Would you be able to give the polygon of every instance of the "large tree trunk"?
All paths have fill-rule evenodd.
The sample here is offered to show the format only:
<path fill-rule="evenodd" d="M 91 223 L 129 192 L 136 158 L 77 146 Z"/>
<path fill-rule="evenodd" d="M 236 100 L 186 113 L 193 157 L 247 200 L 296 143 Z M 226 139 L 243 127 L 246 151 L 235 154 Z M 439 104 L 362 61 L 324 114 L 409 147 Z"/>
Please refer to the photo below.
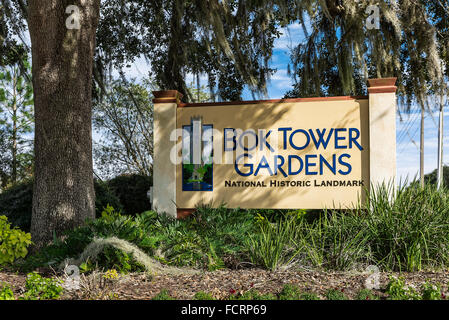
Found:
<path fill-rule="evenodd" d="M 35 110 L 35 173 L 31 230 L 33 240 L 38 248 L 53 238 L 53 234 L 60 235 L 63 231 L 80 225 L 88 218 L 93 218 L 95 213 L 95 198 L 93 186 L 92 144 L 91 119 L 92 69 L 96 30 L 99 18 L 100 0 L 28 0 L 28 22 L 32 46 L 32 64 Z M 68 16 L 65 9 L 70 5 L 77 5 L 80 13 L 80 29 L 67 29 L 66 22 Z"/>

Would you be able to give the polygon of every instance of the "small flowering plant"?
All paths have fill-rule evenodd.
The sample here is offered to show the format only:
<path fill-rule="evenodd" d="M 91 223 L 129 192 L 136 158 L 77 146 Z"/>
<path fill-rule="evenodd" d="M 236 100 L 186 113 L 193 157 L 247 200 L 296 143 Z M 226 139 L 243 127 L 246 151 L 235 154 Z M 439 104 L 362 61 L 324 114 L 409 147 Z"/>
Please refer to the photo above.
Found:
<path fill-rule="evenodd" d="M 109 269 L 111 270 L 107 270 L 105 274 L 102 276 L 107 280 L 117 280 L 119 277 L 119 275 L 116 269 Z"/>

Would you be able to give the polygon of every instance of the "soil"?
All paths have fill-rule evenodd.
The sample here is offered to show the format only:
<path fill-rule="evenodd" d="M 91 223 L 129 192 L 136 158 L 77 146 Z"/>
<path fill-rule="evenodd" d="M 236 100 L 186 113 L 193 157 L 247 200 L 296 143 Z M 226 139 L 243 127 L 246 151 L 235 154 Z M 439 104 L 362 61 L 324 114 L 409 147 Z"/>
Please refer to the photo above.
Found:
<path fill-rule="evenodd" d="M 350 298 L 354 299 L 359 291 L 365 287 L 365 282 L 369 274 L 360 272 L 326 272 L 287 270 L 281 270 L 273 272 L 265 270 L 253 269 L 231 270 L 227 269 L 210 272 L 202 272 L 198 274 L 157 275 L 137 274 L 120 275 L 117 280 L 105 281 L 95 281 L 88 277 L 81 276 L 82 289 L 76 290 L 66 290 L 61 299 L 151 299 L 163 289 L 166 289 L 171 296 L 177 299 L 191 300 L 198 291 L 207 292 L 217 299 L 225 299 L 232 294 L 243 293 L 251 289 L 255 289 L 261 293 L 278 293 L 285 284 L 293 284 L 299 286 L 302 292 L 312 292 L 324 299 L 325 293 L 330 289 L 336 289 L 341 291 Z M 442 284 L 443 292 L 448 292 L 449 275 L 448 271 L 434 272 L 422 272 L 408 273 L 379 273 L 379 289 L 373 291 L 378 295 L 385 296 L 384 290 L 389 280 L 389 276 L 404 277 L 406 284 L 419 288 L 425 281 Z M 26 275 L 14 273 L 3 269 L 0 273 L 0 282 L 8 283 L 13 289 L 16 296 L 23 294 L 25 285 Z M 95 279 L 103 279 L 101 274 Z"/>

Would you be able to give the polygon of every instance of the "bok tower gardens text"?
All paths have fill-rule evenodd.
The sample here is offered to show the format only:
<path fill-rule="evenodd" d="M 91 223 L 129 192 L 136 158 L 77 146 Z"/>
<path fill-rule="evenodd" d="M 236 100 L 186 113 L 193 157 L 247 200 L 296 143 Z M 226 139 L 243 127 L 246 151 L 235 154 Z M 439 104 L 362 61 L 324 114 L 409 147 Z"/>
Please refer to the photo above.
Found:
<path fill-rule="evenodd" d="M 333 128 L 311 129 L 297 129 L 290 127 L 282 127 L 276 129 L 254 131 L 250 130 L 243 131 L 230 128 L 224 128 L 224 152 L 242 151 L 235 157 L 234 170 L 243 179 L 239 180 L 225 180 L 223 185 L 227 188 L 265 188 L 288 187 L 341 187 L 364 186 L 364 180 L 343 179 L 345 180 L 318 179 L 321 176 L 338 176 L 345 177 L 352 172 L 351 155 L 346 151 L 355 148 L 362 152 L 361 134 L 359 128 Z M 288 179 L 261 181 L 250 181 L 249 178 L 258 176 L 275 176 Z M 274 131 L 276 135 L 275 144 L 269 139 Z M 332 149 L 331 154 L 322 155 L 321 151 Z M 254 153 L 265 151 L 265 154 L 255 157 Z M 290 180 L 289 177 L 302 177 L 306 178 Z M 311 179 L 316 175 L 317 179 Z"/>

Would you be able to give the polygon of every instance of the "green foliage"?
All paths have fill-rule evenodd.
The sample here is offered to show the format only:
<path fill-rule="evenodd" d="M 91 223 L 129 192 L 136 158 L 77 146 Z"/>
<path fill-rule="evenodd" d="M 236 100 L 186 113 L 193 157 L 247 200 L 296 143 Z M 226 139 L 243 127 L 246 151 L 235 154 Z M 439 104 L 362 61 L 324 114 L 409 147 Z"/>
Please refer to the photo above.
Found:
<path fill-rule="evenodd" d="M 113 193 L 119 200 L 125 214 L 134 215 L 146 211 L 151 210 L 151 204 L 147 196 L 147 193 L 152 185 L 152 178 L 147 176 L 135 174 L 131 174 L 129 175 L 120 175 L 108 181 L 108 186 Z M 111 202 L 110 205 L 114 205 Z"/>
<path fill-rule="evenodd" d="M 143 212 L 151 208 L 151 204 L 146 194 L 152 184 L 150 178 L 144 176 L 134 175 L 122 176 L 104 182 L 94 179 L 96 216 L 100 218 L 102 210 L 108 205 L 112 206 L 118 211 L 131 214 Z M 17 183 L 5 189 L 0 195 L 0 208 L 14 226 L 28 232 L 30 230 L 32 209 L 33 187 L 33 179 L 28 179 Z"/>
<path fill-rule="evenodd" d="M 377 188 L 366 205 L 370 210 L 360 211 L 360 226 L 365 229 L 368 237 L 368 244 L 373 256 L 374 264 L 388 270 L 397 270 L 416 271 L 425 268 L 437 268 L 447 266 L 449 262 L 449 249 L 447 235 L 449 231 L 449 193 L 446 189 L 437 190 L 433 185 L 428 185 L 423 188 L 419 187 L 415 182 L 408 187 L 399 187 L 390 202 L 390 198 L 393 191 L 391 186 L 384 186 Z"/>
<path fill-rule="evenodd" d="M 0 216 L 0 265 L 14 262 L 18 258 L 24 258 L 28 252 L 27 248 L 31 243 L 31 235 L 20 230 L 16 228 L 12 228 L 6 216 Z"/>
<path fill-rule="evenodd" d="M 245 241 L 248 233 L 254 232 L 255 226 L 252 214 L 246 211 L 237 209 L 227 209 L 223 207 L 212 209 L 205 206 L 197 208 L 197 212 L 193 215 L 181 221 L 168 221 L 165 217 L 160 217 L 160 223 L 157 224 L 157 228 L 164 234 L 165 240 L 161 249 L 164 256 L 168 261 L 172 261 L 177 265 L 187 265 L 199 267 L 206 267 L 212 270 L 223 267 L 224 263 L 222 259 L 226 257 L 243 257 L 246 253 Z"/>
<path fill-rule="evenodd" d="M 414 288 L 406 286 L 403 278 L 399 277 L 398 278 L 394 277 L 390 277 L 390 280 L 386 288 L 386 293 L 389 295 L 388 300 L 420 300 L 421 298 L 418 292 Z"/>
<path fill-rule="evenodd" d="M 325 212 L 317 216 L 313 221 L 309 222 L 305 219 L 301 220 L 297 227 L 298 231 L 298 235 L 295 242 L 298 249 L 302 254 L 302 262 L 313 267 L 335 270 L 344 270 L 351 269 L 358 262 L 364 262 L 368 260 L 370 253 L 367 249 L 367 236 L 364 232 L 363 221 L 359 216 L 349 212 Z"/>
<path fill-rule="evenodd" d="M 2 284 L 0 288 L 0 300 L 15 300 L 15 297 L 13 292 L 10 286 L 6 284 Z"/>
<path fill-rule="evenodd" d="M 315 293 L 305 292 L 301 292 L 298 286 L 289 284 L 285 284 L 278 296 L 279 300 L 320 300 L 320 299 Z"/>
<path fill-rule="evenodd" d="M 391 186 L 381 186 L 372 191 L 363 207 L 352 211 L 329 211 L 301 214 L 294 218 L 292 214 L 278 213 L 276 218 L 265 213 L 256 215 L 255 220 L 261 231 L 249 236 L 252 261 L 272 270 L 278 261 L 285 263 L 293 257 L 296 262 L 303 266 L 328 270 L 349 270 L 360 264 L 373 264 L 383 269 L 395 271 L 416 271 L 425 268 L 443 268 L 449 264 L 449 249 L 447 235 L 449 231 L 449 193 L 445 190 L 437 190 L 433 185 L 422 188 L 413 183 L 408 187 L 398 187 L 392 196 Z"/>
<path fill-rule="evenodd" d="M 22 62 L 7 66 L 0 66 L 0 141 L 0 148 L 2 153 L 0 157 L 0 189 L 24 179 L 28 178 L 32 175 L 33 161 L 33 145 L 31 139 L 27 136 L 33 132 L 34 120 L 34 110 L 33 89 L 31 81 L 31 67 L 29 62 L 25 56 Z M 3 144 L 7 148 L 2 148 Z"/>
<path fill-rule="evenodd" d="M 158 216 L 154 211 L 147 211 L 133 217 L 121 214 L 109 206 L 104 209 L 100 218 L 89 222 L 84 226 L 66 233 L 62 240 L 57 240 L 26 260 L 19 268 L 24 271 L 29 271 L 41 266 L 46 266 L 50 262 L 56 266 L 68 257 L 77 257 L 94 238 L 116 237 L 132 243 L 149 255 L 164 263 L 172 265 L 207 268 L 211 270 L 225 267 L 225 260 L 235 260 L 239 261 L 247 255 L 245 244 L 247 235 L 255 230 L 255 224 L 253 215 L 247 211 L 237 210 L 228 210 L 223 207 L 215 209 L 200 207 L 195 214 L 181 221 L 170 219 L 164 216 Z M 93 268 L 95 263 L 102 269 L 116 268 L 122 272 L 138 271 L 142 269 L 131 257 L 111 248 L 102 253 L 97 261 L 91 261 L 86 264 L 86 270 Z"/>
<path fill-rule="evenodd" d="M 34 272 L 27 275 L 27 279 L 25 285 L 26 291 L 24 294 L 22 299 L 27 300 L 43 300 L 58 299 L 62 293 L 63 289 L 60 281 L 50 278 L 45 278 Z"/>
<path fill-rule="evenodd" d="M 22 181 L 7 188 L 0 194 L 0 206 L 2 213 L 6 215 L 13 226 L 17 227 L 25 231 L 30 231 L 32 210 L 33 186 L 33 179 Z"/>
<path fill-rule="evenodd" d="M 110 206 L 105 207 L 100 218 L 89 222 L 84 226 L 66 233 L 64 240 L 57 240 L 34 256 L 28 258 L 22 266 L 27 270 L 50 263 L 57 264 L 69 257 L 77 257 L 94 238 L 118 237 L 135 245 L 147 254 L 165 264 L 214 270 L 227 267 L 234 268 L 249 262 L 273 270 L 286 265 L 295 264 L 309 268 L 332 270 L 349 270 L 360 264 L 371 264 L 387 270 L 410 271 L 426 268 L 448 267 L 449 263 L 449 249 L 447 235 L 449 231 L 449 197 L 445 190 L 439 191 L 429 185 L 423 189 L 413 183 L 410 187 L 399 187 L 392 198 L 386 186 L 373 190 L 365 207 L 351 211 L 332 211 L 316 212 L 269 210 L 251 210 L 227 209 L 223 206 L 213 209 L 207 206 L 198 207 L 196 213 L 182 220 L 173 220 L 149 210 L 135 216 L 124 215 Z M 102 269 L 116 268 L 122 272 L 142 270 L 131 257 L 111 248 L 106 250 L 95 263 Z"/>
<path fill-rule="evenodd" d="M 300 295 L 300 300 L 320 300 L 320 299 L 315 293 L 305 292 Z"/>
<path fill-rule="evenodd" d="M 427 282 L 422 285 L 421 295 L 422 293 L 422 300 L 442 300 L 442 292 L 441 285 L 437 284 L 434 284 Z"/>
<path fill-rule="evenodd" d="M 201 291 L 199 292 L 198 292 L 194 295 L 194 299 L 197 300 L 216 300 L 211 294 Z"/>
<path fill-rule="evenodd" d="M 162 289 L 157 295 L 152 298 L 152 300 L 176 300 L 176 299 L 172 297 L 166 289 Z"/>
<path fill-rule="evenodd" d="M 448 68 L 447 38 L 448 34 L 448 7 L 440 1 L 400 1 L 392 6 L 390 1 L 383 0 L 375 3 L 382 13 L 380 25 L 372 30 L 367 29 L 368 6 L 373 3 L 367 1 L 358 4 L 357 10 L 350 6 L 340 6 L 328 1 L 306 1 L 304 8 L 298 8 L 299 12 L 290 16 L 289 21 L 296 21 L 300 16 L 300 23 L 304 13 L 310 20 L 304 24 L 314 26 L 306 35 L 305 40 L 292 49 L 292 70 L 291 74 L 295 81 L 294 90 L 288 96 L 311 96 L 360 94 L 364 91 L 367 78 L 397 76 L 398 93 L 407 110 L 417 99 L 424 113 L 427 109 L 425 98 L 431 88 L 435 94 L 446 91 Z M 339 33 L 351 25 L 351 32 L 342 38 Z M 424 17 L 418 21 L 413 17 Z"/>
<path fill-rule="evenodd" d="M 375 295 L 372 290 L 368 289 L 362 289 L 357 293 L 356 300 L 379 300 L 379 296 Z"/>
<path fill-rule="evenodd" d="M 141 272 L 145 271 L 145 268 L 135 261 L 132 256 L 122 251 L 112 247 L 106 247 L 101 254 L 97 257 L 96 262 L 98 266 L 101 266 L 101 269 L 106 270 L 111 269 L 115 269 L 119 272 L 125 274 L 131 272 Z"/>
<path fill-rule="evenodd" d="M 249 240 L 248 245 L 250 249 L 250 256 L 253 263 L 263 266 L 271 270 L 275 270 L 279 267 L 292 261 L 299 252 L 291 245 L 296 237 L 297 230 L 295 221 L 296 217 L 292 218 L 287 218 L 276 224 L 273 224 L 265 220 L 260 220 L 260 216 L 256 218 L 260 221 L 259 226 L 261 231 L 255 235 L 249 235 Z"/>
<path fill-rule="evenodd" d="M 279 294 L 279 300 L 299 300 L 300 298 L 301 292 L 298 286 L 293 285 L 289 284 L 284 285 L 284 286 Z"/>
<path fill-rule="evenodd" d="M 109 183 L 95 179 L 94 182 L 95 196 L 95 200 L 96 216 L 100 218 L 102 210 L 109 205 L 116 209 L 118 211 L 123 211 L 123 207 L 120 200 L 108 184 Z"/>
<path fill-rule="evenodd" d="M 329 300 L 348 300 L 348 298 L 342 291 L 335 289 L 331 289 L 326 292 L 325 297 Z"/>
<path fill-rule="evenodd" d="M 425 175 L 424 177 L 425 179 L 425 183 L 428 184 L 436 185 L 437 183 L 437 171 L 436 169 L 430 173 Z M 449 187 L 449 166 L 443 166 L 443 184 L 445 187 Z"/>

